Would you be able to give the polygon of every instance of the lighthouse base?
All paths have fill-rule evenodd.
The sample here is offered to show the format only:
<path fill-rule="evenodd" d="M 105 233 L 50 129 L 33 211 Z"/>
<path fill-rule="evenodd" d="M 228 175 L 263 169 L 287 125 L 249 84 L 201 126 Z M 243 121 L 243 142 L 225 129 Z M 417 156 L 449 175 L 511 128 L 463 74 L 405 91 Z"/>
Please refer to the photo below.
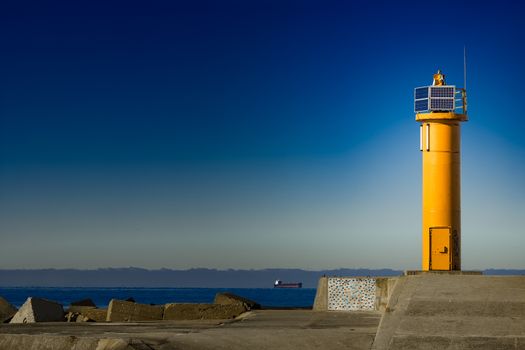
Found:
<path fill-rule="evenodd" d="M 428 271 L 418 270 L 406 270 L 404 273 L 405 276 L 414 275 L 436 274 L 447 275 L 481 275 L 484 273 L 481 271 L 476 271 L 458 270 L 446 271 L 432 270 Z"/>

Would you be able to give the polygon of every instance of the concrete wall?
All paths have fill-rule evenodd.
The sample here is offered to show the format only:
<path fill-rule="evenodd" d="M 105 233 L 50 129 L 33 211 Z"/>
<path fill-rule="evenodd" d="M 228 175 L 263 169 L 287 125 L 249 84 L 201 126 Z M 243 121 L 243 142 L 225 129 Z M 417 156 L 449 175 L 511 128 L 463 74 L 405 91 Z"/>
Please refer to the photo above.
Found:
<path fill-rule="evenodd" d="M 322 277 L 319 281 L 316 296 L 313 307 L 314 311 L 354 311 L 373 310 L 384 311 L 397 278 L 371 277 Z"/>
<path fill-rule="evenodd" d="M 313 310 L 316 311 L 324 311 L 328 310 L 328 295 L 327 297 L 328 289 L 327 285 L 328 281 L 328 277 L 321 277 L 318 282 L 318 283 L 315 300 L 314 301 Z"/>

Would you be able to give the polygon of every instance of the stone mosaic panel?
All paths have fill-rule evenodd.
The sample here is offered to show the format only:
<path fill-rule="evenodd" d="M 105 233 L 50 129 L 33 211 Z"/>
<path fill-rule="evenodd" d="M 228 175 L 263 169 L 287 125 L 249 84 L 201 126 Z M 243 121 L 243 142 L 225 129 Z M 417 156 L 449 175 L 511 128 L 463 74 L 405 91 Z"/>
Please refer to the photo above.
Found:
<path fill-rule="evenodd" d="M 328 277 L 328 310 L 348 311 L 369 310 L 375 310 L 376 288 L 376 282 L 374 278 L 358 277 L 354 278 L 342 277 Z"/>

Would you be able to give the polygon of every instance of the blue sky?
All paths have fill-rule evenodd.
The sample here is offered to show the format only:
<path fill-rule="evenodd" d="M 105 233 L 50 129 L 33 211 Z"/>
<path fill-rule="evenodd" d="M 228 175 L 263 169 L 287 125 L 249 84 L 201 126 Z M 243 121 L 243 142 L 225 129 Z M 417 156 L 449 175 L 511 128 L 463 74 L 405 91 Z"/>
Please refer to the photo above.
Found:
<path fill-rule="evenodd" d="M 523 5 L 516 1 L 481 2 L 301 1 L 164 1 L 152 2 L 129 1 L 123 2 L 45 2 L 3 4 L 0 10 L 0 268 L 128 266 L 182 268 L 197 267 L 232 268 L 296 267 L 309 269 L 367 267 L 420 268 L 421 174 L 418 127 L 413 114 L 413 87 L 430 84 L 433 72 L 442 68 L 449 84 L 463 85 L 463 46 L 467 47 L 470 121 L 462 125 L 462 236 L 463 268 L 525 268 L 525 235 L 522 218 L 525 208 L 525 148 L 522 87 L 525 76 L 525 29 Z"/>

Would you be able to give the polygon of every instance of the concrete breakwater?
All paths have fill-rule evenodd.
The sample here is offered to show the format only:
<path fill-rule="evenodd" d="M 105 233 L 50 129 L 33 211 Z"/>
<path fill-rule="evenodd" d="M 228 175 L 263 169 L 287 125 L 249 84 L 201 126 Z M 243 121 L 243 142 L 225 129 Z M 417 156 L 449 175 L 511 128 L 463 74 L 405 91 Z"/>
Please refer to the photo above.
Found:
<path fill-rule="evenodd" d="M 260 308 L 259 304 L 251 300 L 229 293 L 218 293 L 215 298 L 214 303 L 206 304 L 172 303 L 161 305 L 150 305 L 137 303 L 133 300 L 111 300 L 108 308 L 100 309 L 89 299 L 74 302 L 65 310 L 61 304 L 45 299 L 29 297 L 18 310 L 5 299 L 0 298 L 0 320 L 4 323 L 19 324 L 43 322 L 124 322 L 147 321 L 180 320 L 211 319 L 231 319 L 247 311 Z"/>

